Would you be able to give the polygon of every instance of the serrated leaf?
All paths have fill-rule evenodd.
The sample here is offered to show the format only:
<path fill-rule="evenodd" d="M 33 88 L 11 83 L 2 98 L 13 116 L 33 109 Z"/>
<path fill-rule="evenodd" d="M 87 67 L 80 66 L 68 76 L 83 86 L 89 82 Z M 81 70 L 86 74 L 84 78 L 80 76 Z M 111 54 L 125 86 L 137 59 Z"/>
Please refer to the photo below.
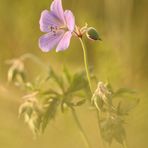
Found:
<path fill-rule="evenodd" d="M 83 72 L 79 73 L 74 74 L 74 76 L 73 76 L 71 84 L 68 90 L 68 92 L 73 92 L 78 91 L 82 89 L 84 89 L 88 86 L 88 82 L 87 82 L 85 77 L 87 76 L 83 73 L 85 72 Z"/>
<path fill-rule="evenodd" d="M 126 115 L 135 107 L 136 107 L 139 102 L 139 99 L 131 99 L 133 100 L 128 101 L 130 100 L 127 101 L 123 100 L 125 101 L 120 101 L 118 104 L 117 111 L 119 115 Z"/>
<path fill-rule="evenodd" d="M 129 89 L 125 88 L 121 88 L 117 90 L 113 95 L 113 97 L 118 97 L 122 96 L 126 94 L 134 94 L 135 92 L 136 91 Z"/>
<path fill-rule="evenodd" d="M 72 79 L 70 74 L 67 68 L 66 69 L 65 65 L 63 71 L 66 78 L 69 84 L 71 83 L 71 79 Z"/>
<path fill-rule="evenodd" d="M 107 119 L 108 120 L 102 120 L 100 123 L 101 134 L 103 139 L 110 144 L 112 143 L 113 137 L 112 127 L 112 123 Z"/>
<path fill-rule="evenodd" d="M 63 91 L 64 89 L 64 82 L 62 78 L 63 77 L 61 77 L 57 75 L 56 74 L 52 69 L 50 72 L 50 77 L 53 78 L 58 85 Z"/>
<path fill-rule="evenodd" d="M 50 103 L 45 112 L 42 118 L 42 125 L 41 129 L 43 133 L 49 121 L 55 117 L 57 110 L 57 108 L 59 104 L 59 100 L 55 98 L 50 102 Z"/>
<path fill-rule="evenodd" d="M 119 124 L 115 126 L 114 129 L 114 137 L 118 143 L 123 144 L 124 140 L 125 140 L 125 136 L 126 136 L 124 127 L 120 124 Z"/>

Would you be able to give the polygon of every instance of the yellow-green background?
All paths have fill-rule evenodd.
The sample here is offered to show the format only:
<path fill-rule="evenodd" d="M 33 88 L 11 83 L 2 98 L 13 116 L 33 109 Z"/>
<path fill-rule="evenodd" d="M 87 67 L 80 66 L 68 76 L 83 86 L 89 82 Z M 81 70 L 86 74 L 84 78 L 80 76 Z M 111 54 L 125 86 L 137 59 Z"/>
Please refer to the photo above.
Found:
<path fill-rule="evenodd" d="M 127 141 L 129 148 L 148 148 L 148 99 L 148 61 L 148 8 L 147 10 L 148 0 L 63 0 L 63 5 L 64 9 L 71 9 L 75 16 L 77 25 L 83 26 L 87 22 L 89 26 L 93 26 L 98 30 L 103 41 L 99 42 L 85 41 L 88 48 L 89 64 L 94 67 L 95 73 L 100 80 L 105 81 L 109 79 L 115 88 L 122 87 L 130 87 L 136 89 L 138 93 L 137 96 L 141 98 L 141 101 L 137 108 L 132 111 L 130 116 L 126 125 L 127 135 Z M 0 148 L 70 148 L 85 148 L 85 147 L 70 113 L 60 114 L 48 127 L 44 135 L 39 137 L 37 140 L 34 140 L 31 132 L 21 119 L 19 121 L 17 114 L 18 108 L 21 102 L 21 93 L 16 88 L 11 86 L 6 82 L 7 78 L 7 73 L 8 67 L 5 63 L 5 60 L 20 56 L 25 53 L 32 53 L 40 57 L 45 63 L 49 63 L 60 73 L 63 64 L 67 65 L 73 72 L 83 68 L 83 56 L 79 41 L 74 36 L 68 51 L 57 53 L 54 51 L 47 53 L 42 53 L 38 46 L 38 38 L 42 34 L 39 29 L 39 23 L 40 14 L 43 9 L 48 9 L 52 0 L 0 0 Z M 95 116 L 86 108 L 78 110 L 82 123 L 91 142 L 92 148 L 99 148 L 99 142 L 97 138 L 97 126 Z M 29 67 L 29 72 L 32 73 L 38 72 L 38 68 L 31 63 Z M 120 148 L 120 145 L 114 143 L 112 148 Z"/>

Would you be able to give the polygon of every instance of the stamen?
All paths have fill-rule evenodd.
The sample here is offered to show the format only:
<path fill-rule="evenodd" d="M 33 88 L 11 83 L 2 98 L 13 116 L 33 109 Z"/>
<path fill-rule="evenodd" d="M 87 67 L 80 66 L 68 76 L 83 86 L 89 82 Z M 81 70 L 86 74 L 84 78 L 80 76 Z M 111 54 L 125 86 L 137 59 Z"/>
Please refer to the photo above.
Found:
<path fill-rule="evenodd" d="M 58 28 L 57 26 L 49 26 L 50 31 L 54 32 L 53 31 L 55 32 L 56 30 L 57 32 Z"/>
<path fill-rule="evenodd" d="M 68 28 L 65 26 L 59 26 L 61 27 L 53 26 L 49 26 L 50 31 L 54 33 L 55 36 L 57 34 L 55 33 L 59 30 L 65 30 L 65 32 Z"/>

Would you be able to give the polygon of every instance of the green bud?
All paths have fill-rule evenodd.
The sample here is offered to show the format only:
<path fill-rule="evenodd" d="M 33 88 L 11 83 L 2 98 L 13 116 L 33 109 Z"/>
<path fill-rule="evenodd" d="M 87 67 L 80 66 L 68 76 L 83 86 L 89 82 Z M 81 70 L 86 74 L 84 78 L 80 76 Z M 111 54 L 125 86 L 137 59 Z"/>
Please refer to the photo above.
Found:
<path fill-rule="evenodd" d="M 89 27 L 86 32 L 86 36 L 91 40 L 101 40 L 98 33 L 96 29 L 92 27 Z"/>

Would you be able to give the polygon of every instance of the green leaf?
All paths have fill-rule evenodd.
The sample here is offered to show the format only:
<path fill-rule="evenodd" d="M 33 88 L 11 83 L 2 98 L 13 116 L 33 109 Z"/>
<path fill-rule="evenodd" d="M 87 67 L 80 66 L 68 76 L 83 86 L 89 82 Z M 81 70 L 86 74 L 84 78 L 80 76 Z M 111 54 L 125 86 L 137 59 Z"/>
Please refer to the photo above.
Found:
<path fill-rule="evenodd" d="M 63 71 L 66 78 L 69 84 L 71 83 L 71 80 L 72 78 L 67 68 L 66 69 L 65 65 Z"/>
<path fill-rule="evenodd" d="M 52 69 L 50 72 L 50 77 L 54 79 L 55 81 L 59 86 L 63 91 L 64 89 L 64 82 L 62 78 L 63 77 L 61 77 L 57 75 L 56 74 Z"/>
<path fill-rule="evenodd" d="M 102 120 L 101 120 L 100 124 L 101 132 L 103 139 L 110 144 L 111 144 L 113 139 L 115 139 L 118 143 L 123 144 L 124 139 L 125 141 L 125 137 L 126 135 L 125 130 L 123 126 L 123 122 L 124 124 L 123 120 L 122 120 L 119 118 L 117 117 L 113 117 L 113 116 L 110 118 L 106 118 Z"/>
<path fill-rule="evenodd" d="M 30 117 L 31 117 L 33 110 L 32 105 L 30 103 L 26 102 L 22 104 L 19 108 L 19 117 L 24 116 L 22 115 L 26 114 Z"/>
<path fill-rule="evenodd" d="M 106 86 L 108 90 L 108 91 L 112 93 L 113 95 L 114 91 L 112 85 L 109 83 L 108 82 Z"/>
<path fill-rule="evenodd" d="M 78 101 L 75 105 L 75 106 L 79 106 L 83 105 L 86 101 L 86 99 L 85 99 Z"/>
<path fill-rule="evenodd" d="M 103 139 L 110 144 L 112 143 L 113 137 L 112 123 L 109 121 L 111 120 L 105 119 L 100 122 L 101 134 Z"/>
<path fill-rule="evenodd" d="M 71 84 L 69 88 L 68 87 L 68 92 L 72 92 L 70 93 L 74 92 L 86 89 L 87 87 L 88 89 L 88 83 L 86 79 L 86 76 L 84 72 L 80 72 L 80 73 L 73 74 L 75 75 L 73 76 Z"/>
<path fill-rule="evenodd" d="M 113 95 L 113 98 L 122 96 L 127 94 L 130 95 L 128 94 L 132 95 L 130 94 L 135 94 L 135 91 L 127 88 L 122 88 L 118 89 Z"/>
<path fill-rule="evenodd" d="M 123 144 L 123 143 L 125 139 L 126 134 L 125 131 L 124 127 L 120 124 L 117 124 L 114 128 L 114 137 L 117 142 L 121 144 Z"/>
<path fill-rule="evenodd" d="M 118 103 L 117 110 L 118 115 L 128 115 L 128 114 L 131 110 L 137 106 L 140 101 L 139 99 L 135 99 L 129 100 L 125 99 L 127 100 L 123 100 Z"/>
<path fill-rule="evenodd" d="M 41 129 L 43 133 L 45 129 L 50 120 L 54 118 L 56 114 L 59 103 L 59 99 L 54 98 L 54 99 L 51 100 L 49 105 L 46 109 L 45 113 L 43 115 L 42 120 L 42 124 Z"/>

